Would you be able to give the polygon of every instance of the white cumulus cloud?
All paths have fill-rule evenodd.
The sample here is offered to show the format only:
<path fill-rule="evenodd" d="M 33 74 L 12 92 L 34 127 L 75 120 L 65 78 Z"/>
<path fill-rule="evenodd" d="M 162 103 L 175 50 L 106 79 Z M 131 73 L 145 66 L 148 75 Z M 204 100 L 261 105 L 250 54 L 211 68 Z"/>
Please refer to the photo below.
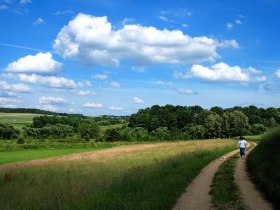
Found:
<path fill-rule="evenodd" d="M 42 18 L 38 18 L 33 24 L 35 26 L 43 24 L 45 22 Z"/>
<path fill-rule="evenodd" d="M 87 108 L 103 108 L 103 105 L 100 103 L 86 103 L 82 105 L 84 106 L 82 107 Z"/>
<path fill-rule="evenodd" d="M 262 82 L 267 80 L 268 79 L 264 76 L 260 76 L 254 77 L 249 74 L 259 74 L 262 72 L 252 67 L 246 68 L 242 68 L 238 66 L 230 66 L 225 63 L 221 62 L 209 67 L 208 67 L 201 65 L 195 64 L 197 65 L 192 65 L 191 70 L 188 72 L 184 73 L 178 72 L 174 72 L 173 76 L 178 79 L 183 79 L 195 77 L 210 81 L 234 82 L 240 82 L 244 83 L 249 82 Z"/>
<path fill-rule="evenodd" d="M 250 76 L 248 72 L 247 74 L 247 70 L 242 69 L 238 66 L 230 66 L 227 64 L 222 62 L 214 65 L 210 68 L 202 65 L 194 65 L 191 67 L 191 71 L 186 73 L 186 74 L 175 72 L 174 75 L 175 78 L 186 78 L 195 77 L 211 81 L 232 81 L 245 82 L 249 82 L 250 80 Z"/>
<path fill-rule="evenodd" d="M 10 78 L 16 79 L 22 82 L 28 82 L 28 83 L 44 85 L 45 86 L 54 88 L 71 89 L 79 87 L 79 85 L 73 80 L 64 78 L 64 77 L 47 76 L 43 76 L 35 74 L 30 74 L 32 75 L 26 74 L 6 74 L 5 77 Z"/>
<path fill-rule="evenodd" d="M 279 69 L 273 74 L 278 78 L 280 78 L 280 69 Z"/>
<path fill-rule="evenodd" d="M 77 92 L 76 91 L 75 95 L 84 96 L 86 96 L 95 95 L 96 93 L 92 91 L 85 91 L 81 90 Z"/>
<path fill-rule="evenodd" d="M 63 64 L 54 60 L 53 61 L 52 54 L 50 53 L 45 53 L 39 52 L 38 54 L 34 55 L 29 55 L 19 59 L 9 64 L 6 69 L 7 72 L 18 73 L 27 73 L 46 74 L 55 74 L 61 71 L 62 65 Z"/>
<path fill-rule="evenodd" d="M 42 104 L 60 105 L 64 105 L 67 104 L 67 101 L 61 97 L 44 96 L 43 97 L 42 95 L 39 99 L 39 103 Z"/>
<path fill-rule="evenodd" d="M 120 84 L 117 82 L 111 82 L 110 85 L 111 87 L 116 88 L 120 88 Z"/>
<path fill-rule="evenodd" d="M 119 107 L 112 106 L 108 109 L 112 110 L 119 111 L 123 110 L 123 108 Z"/>
<path fill-rule="evenodd" d="M 196 63 L 206 61 L 213 61 L 220 57 L 216 50 L 225 42 L 231 43 L 228 40 L 220 41 L 205 36 L 197 37 L 192 37 L 179 30 L 160 30 L 154 27 L 147 27 L 139 25 L 124 25 L 123 28 L 116 30 L 112 29 L 112 25 L 108 21 L 106 16 L 102 17 L 97 17 L 84 14 L 78 14 L 75 18 L 62 28 L 54 42 L 53 47 L 57 53 L 66 59 L 77 59 L 84 63 L 92 65 L 97 65 L 118 66 L 122 60 L 131 60 L 137 66 L 143 66 L 154 63 L 166 63 L 170 64 L 191 63 Z M 236 44 L 227 46 L 235 48 Z"/>
<path fill-rule="evenodd" d="M 144 100 L 140 98 L 136 97 L 134 97 L 133 100 L 134 103 L 139 104 L 144 104 Z"/>
<path fill-rule="evenodd" d="M 26 85 L 21 83 L 15 84 L 10 84 L 5 81 L 1 81 L 0 84 L 0 90 L 8 91 L 21 92 L 31 92 L 30 88 Z"/>

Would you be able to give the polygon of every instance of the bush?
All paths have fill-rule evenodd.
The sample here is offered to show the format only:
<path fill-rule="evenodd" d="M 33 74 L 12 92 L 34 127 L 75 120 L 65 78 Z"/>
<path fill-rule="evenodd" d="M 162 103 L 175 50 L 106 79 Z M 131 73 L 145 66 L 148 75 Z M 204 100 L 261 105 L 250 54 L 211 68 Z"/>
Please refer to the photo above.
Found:
<path fill-rule="evenodd" d="M 280 170 L 279 172 L 280 164 L 280 152 L 279 154 L 280 146 L 280 127 L 278 127 L 264 134 L 260 143 L 251 153 L 248 158 L 248 166 L 249 170 L 254 178 L 254 180 L 259 188 L 266 194 L 268 198 L 274 202 L 280 210 Z"/>
<path fill-rule="evenodd" d="M 17 144 L 24 144 L 25 142 L 24 138 L 23 137 L 19 137 L 17 141 Z"/>
<path fill-rule="evenodd" d="M 0 123 L 0 139 L 14 139 L 18 138 L 19 134 L 19 130 L 15 129 L 12 125 L 5 123 Z"/>

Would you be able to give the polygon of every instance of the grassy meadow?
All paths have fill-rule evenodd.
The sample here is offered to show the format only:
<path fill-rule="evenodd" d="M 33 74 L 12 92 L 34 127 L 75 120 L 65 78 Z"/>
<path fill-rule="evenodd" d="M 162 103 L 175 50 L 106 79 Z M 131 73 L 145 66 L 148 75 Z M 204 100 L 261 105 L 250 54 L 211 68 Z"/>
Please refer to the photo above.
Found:
<path fill-rule="evenodd" d="M 14 126 L 14 127 L 19 129 L 27 125 L 33 124 L 32 123 L 33 117 L 37 116 L 41 116 L 39 114 L 23 113 L 0 113 L 0 123 L 8 123 Z"/>
<path fill-rule="evenodd" d="M 231 150 L 236 147 L 236 141 L 226 140 L 204 140 L 202 141 L 190 141 L 167 143 L 160 143 L 146 149 L 137 151 L 114 153 L 104 151 L 104 155 L 92 160 L 88 159 L 84 159 L 80 161 L 70 161 L 53 163 L 48 165 L 43 165 L 39 167 L 29 167 L 3 171 L 0 172 L 0 201 L 1 209 L 114 209 L 169 209 L 175 204 L 177 199 L 185 189 L 185 188 L 204 166 L 214 159 Z"/>
<path fill-rule="evenodd" d="M 81 144 L 80 148 L 78 144 L 74 146 L 76 147 L 71 148 L 63 147 L 64 146 L 52 148 L 41 148 L 24 150 L 8 151 L 0 151 L 0 165 L 2 164 L 15 162 L 19 162 L 31 160 L 42 159 L 42 158 L 55 157 L 73 154 L 76 153 L 95 151 L 114 147 L 119 145 L 116 143 L 96 143 L 92 144 Z"/>

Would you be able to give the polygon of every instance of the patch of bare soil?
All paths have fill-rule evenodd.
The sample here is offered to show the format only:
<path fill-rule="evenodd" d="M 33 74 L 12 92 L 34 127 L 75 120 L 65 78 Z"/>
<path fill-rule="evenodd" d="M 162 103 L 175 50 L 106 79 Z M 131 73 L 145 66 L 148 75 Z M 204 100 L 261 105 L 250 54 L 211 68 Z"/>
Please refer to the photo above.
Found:
<path fill-rule="evenodd" d="M 209 193 L 212 180 L 215 174 L 219 167 L 222 163 L 224 159 L 222 158 L 217 160 L 216 160 L 207 165 L 186 189 L 186 191 L 178 200 L 176 204 L 173 208 L 173 210 L 205 210 L 214 209 L 212 206 L 211 201 L 211 197 Z M 228 158 L 236 154 L 239 150 L 235 150 L 223 156 L 226 158 Z"/>
<path fill-rule="evenodd" d="M 59 162 L 59 161 L 63 162 L 64 161 L 85 160 L 102 160 L 102 158 L 107 157 L 114 157 L 121 154 L 128 153 L 136 151 L 140 151 L 145 150 L 150 148 L 159 147 L 166 145 L 166 143 L 159 143 L 155 144 L 149 144 L 137 145 L 121 146 L 104 150 L 91 152 L 86 152 L 68 155 L 67 156 L 48 158 L 23 162 L 11 163 L 0 165 L 0 171 L 6 171 L 19 168 L 28 167 L 41 166 Z"/>
<path fill-rule="evenodd" d="M 272 205 L 265 199 L 264 198 L 260 191 L 258 191 L 252 182 L 246 168 L 246 159 L 240 159 L 242 158 L 238 159 L 237 164 L 235 171 L 235 179 L 238 186 L 240 190 L 242 200 L 246 209 L 247 210 L 272 210 L 274 209 Z"/>

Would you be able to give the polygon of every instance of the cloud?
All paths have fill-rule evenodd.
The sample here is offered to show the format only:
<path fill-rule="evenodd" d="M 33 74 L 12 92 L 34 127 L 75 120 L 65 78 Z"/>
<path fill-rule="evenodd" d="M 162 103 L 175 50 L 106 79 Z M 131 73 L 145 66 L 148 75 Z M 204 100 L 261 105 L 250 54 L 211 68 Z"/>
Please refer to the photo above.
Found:
<path fill-rule="evenodd" d="M 179 30 L 160 30 L 154 27 L 147 27 L 139 25 L 124 25 L 122 29 L 113 30 L 110 22 L 108 22 L 107 17 L 96 17 L 84 14 L 79 14 L 60 30 L 56 38 L 53 45 L 54 50 L 65 59 L 73 59 L 78 60 L 86 64 L 93 65 L 118 66 L 122 60 L 131 60 L 135 66 L 144 66 L 155 63 L 179 64 L 192 63 L 197 63 L 207 61 L 214 61 L 220 57 L 217 51 L 221 44 L 229 40 L 219 41 L 205 36 L 197 37 L 192 37 Z M 237 47 L 233 45 L 229 47 Z"/>
<path fill-rule="evenodd" d="M 82 107 L 87 108 L 103 108 L 103 105 L 100 103 L 86 103 L 82 105 L 84 106 Z"/>
<path fill-rule="evenodd" d="M 279 69 L 273 74 L 278 78 L 280 78 L 280 69 Z"/>
<path fill-rule="evenodd" d="M 0 5 L 0 10 L 3 10 L 8 9 L 8 6 L 4 5 Z"/>
<path fill-rule="evenodd" d="M 57 108 L 54 106 L 49 104 L 45 104 L 47 105 L 38 106 L 38 110 L 39 109 L 50 111 L 55 112 L 57 111 Z"/>
<path fill-rule="evenodd" d="M 106 80 L 108 77 L 108 75 L 104 74 L 97 74 L 92 77 L 95 79 Z"/>
<path fill-rule="evenodd" d="M 268 79 L 264 76 L 259 76 L 261 77 L 255 77 L 255 81 L 259 82 L 263 82 L 267 80 Z"/>
<path fill-rule="evenodd" d="M 210 68 L 202 65 L 197 65 L 197 64 L 192 66 L 190 72 L 185 73 L 177 72 L 174 73 L 173 76 L 178 79 L 184 79 L 188 78 L 195 77 L 210 81 L 236 82 L 250 82 L 254 81 L 258 82 L 265 81 L 266 79 L 267 78 L 263 76 L 253 77 L 250 76 L 250 72 L 254 74 L 258 74 L 262 72 L 251 67 L 244 69 L 238 66 L 230 66 L 227 64 L 222 62 L 211 66 Z"/>
<path fill-rule="evenodd" d="M 221 62 L 212 66 L 211 68 L 205 67 L 201 65 L 193 65 L 191 69 L 190 75 L 193 77 L 196 77 L 212 81 L 234 81 L 245 82 L 249 82 L 250 78 L 249 74 L 245 73 L 239 66 L 229 66 L 228 64 L 224 63 Z"/>
<path fill-rule="evenodd" d="M 249 72 L 255 74 L 259 74 L 263 72 L 252 67 L 249 67 L 248 70 Z"/>
<path fill-rule="evenodd" d="M 26 85 L 21 83 L 15 84 L 9 84 L 5 81 L 1 81 L 0 84 L 0 88 L 3 92 L 3 90 L 6 91 L 22 92 L 29 92 L 27 93 L 31 92 L 30 88 Z"/>
<path fill-rule="evenodd" d="M 140 98 L 136 97 L 134 97 L 133 100 L 134 103 L 139 104 L 144 104 L 144 100 Z"/>
<path fill-rule="evenodd" d="M 91 81 L 87 80 L 83 81 L 83 83 L 85 86 L 92 87 L 92 85 Z"/>
<path fill-rule="evenodd" d="M 7 72 L 16 73 L 26 73 L 47 74 L 55 74 L 60 72 L 63 64 L 52 59 L 52 54 L 48 52 L 49 53 L 44 53 L 40 52 L 35 55 L 29 55 L 19 59 L 9 64 L 6 69 Z"/>
<path fill-rule="evenodd" d="M 177 92 L 178 94 L 189 95 L 196 95 L 197 93 L 198 92 L 188 89 L 178 89 Z"/>
<path fill-rule="evenodd" d="M 39 98 L 39 103 L 42 104 L 57 105 L 64 105 L 68 103 L 66 100 L 61 97 L 44 96 L 43 96 Z"/>
<path fill-rule="evenodd" d="M 160 81 L 162 80 L 158 80 L 157 82 L 156 80 L 156 84 L 160 85 L 161 86 L 171 86 L 174 84 L 170 81 L 168 82 Z"/>
<path fill-rule="evenodd" d="M 30 74 L 6 74 L 5 77 L 10 78 L 16 79 L 22 82 L 26 82 L 34 84 L 39 84 L 50 87 L 54 88 L 71 89 L 79 87 L 79 86 L 74 80 L 70 80 L 62 77 L 48 76 L 43 76 L 34 74 L 28 75 Z"/>
<path fill-rule="evenodd" d="M 18 101 L 16 99 L 8 98 L 0 97 L 0 104 L 3 105 L 1 104 L 13 103 L 17 103 Z"/>
<path fill-rule="evenodd" d="M 71 14 L 74 12 L 71 10 L 67 10 L 63 11 L 58 11 L 53 14 L 54 15 L 58 15 L 56 16 L 61 15 Z"/>
<path fill-rule="evenodd" d="M 43 24 L 45 22 L 42 18 L 38 18 L 33 24 L 35 26 Z"/>
<path fill-rule="evenodd" d="M 119 111 L 123 110 L 123 108 L 119 107 L 112 106 L 108 109 L 112 110 Z"/>
<path fill-rule="evenodd" d="M 20 0 L 21 5 L 22 4 L 26 4 L 31 3 L 33 2 L 30 0 Z"/>
<path fill-rule="evenodd" d="M 239 19 L 236 19 L 235 22 L 236 24 L 241 25 L 242 23 L 243 22 Z"/>
<path fill-rule="evenodd" d="M 96 93 L 92 91 L 81 91 L 83 90 L 79 91 L 76 93 L 74 94 L 77 95 L 82 96 L 86 96 L 95 95 Z"/>
<path fill-rule="evenodd" d="M 232 30 L 233 28 L 234 27 L 232 23 L 227 23 L 226 26 L 228 30 Z"/>
<path fill-rule="evenodd" d="M 111 87 L 116 88 L 120 88 L 120 84 L 117 82 L 111 82 L 110 85 Z"/>

